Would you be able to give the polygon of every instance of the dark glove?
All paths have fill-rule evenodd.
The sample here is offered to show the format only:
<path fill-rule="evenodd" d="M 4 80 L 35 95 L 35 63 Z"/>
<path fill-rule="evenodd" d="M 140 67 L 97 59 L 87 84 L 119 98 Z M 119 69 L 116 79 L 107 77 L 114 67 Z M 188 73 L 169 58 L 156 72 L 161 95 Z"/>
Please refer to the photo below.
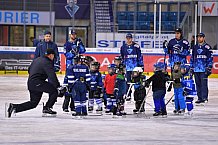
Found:
<path fill-rule="evenodd" d="M 194 73 L 194 68 L 190 68 L 189 72 L 192 76 Z"/>
<path fill-rule="evenodd" d="M 119 89 L 117 88 L 115 88 L 114 91 L 114 96 L 117 97 L 118 95 L 118 93 Z"/>
<path fill-rule="evenodd" d="M 168 53 L 169 51 L 167 45 L 168 47 L 168 43 L 166 39 L 163 43 L 163 48 L 165 53 Z"/>
<path fill-rule="evenodd" d="M 188 94 L 188 92 L 184 90 L 183 92 L 183 96 L 187 96 Z"/>
<path fill-rule="evenodd" d="M 91 90 L 90 85 L 86 84 L 86 88 L 89 92 Z"/>
<path fill-rule="evenodd" d="M 60 65 L 58 64 L 54 64 L 54 68 L 55 72 L 59 72 L 60 70 Z"/>
<path fill-rule="evenodd" d="M 181 83 L 181 79 L 179 78 L 177 78 L 173 81 L 176 83 Z"/>
<path fill-rule="evenodd" d="M 66 92 L 68 91 L 67 86 L 61 86 L 57 88 L 58 92 L 58 97 L 63 97 Z"/>
<path fill-rule="evenodd" d="M 212 69 L 210 68 L 206 68 L 205 74 L 208 76 L 211 75 L 212 71 Z"/>

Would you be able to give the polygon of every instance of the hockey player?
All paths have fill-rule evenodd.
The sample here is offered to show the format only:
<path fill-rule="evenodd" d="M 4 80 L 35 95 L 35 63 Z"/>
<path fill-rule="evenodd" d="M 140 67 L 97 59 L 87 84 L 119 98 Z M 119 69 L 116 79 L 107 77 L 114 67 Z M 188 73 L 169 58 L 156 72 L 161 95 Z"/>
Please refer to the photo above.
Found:
<path fill-rule="evenodd" d="M 117 75 L 115 73 L 115 66 L 114 64 L 110 64 L 109 66 L 108 64 L 108 73 L 105 77 L 104 85 L 104 89 L 106 93 L 107 97 L 107 105 L 105 113 L 109 113 L 113 111 L 113 110 L 116 105 L 116 99 L 114 95 L 115 82 L 116 80 Z"/>
<path fill-rule="evenodd" d="M 49 98 L 45 106 L 43 106 L 43 114 L 48 115 L 55 115 L 58 113 L 56 112 L 51 110 L 51 109 L 55 103 L 58 96 L 62 97 L 64 94 L 66 90 L 64 87 L 60 87 L 60 84 L 54 71 L 54 69 L 53 60 L 55 55 L 55 51 L 52 49 L 47 49 L 46 52 L 45 56 L 37 58 L 32 62 L 28 70 L 29 76 L 27 84 L 28 84 L 28 88 L 30 95 L 30 101 L 20 104 L 14 104 L 10 103 L 8 110 L 8 117 L 10 118 L 13 112 L 17 113 L 35 108 L 37 106 L 41 99 L 43 92 L 49 93 Z M 45 81 L 48 78 L 50 80 L 49 82 Z"/>
<path fill-rule="evenodd" d="M 86 102 L 87 98 L 86 96 L 87 90 L 88 89 L 90 88 L 90 75 L 88 67 L 84 64 L 85 60 L 85 56 L 80 55 L 79 58 L 78 64 L 72 66 L 72 69 L 70 69 L 68 77 L 68 82 L 69 88 L 73 88 L 72 89 L 75 94 L 74 96 L 73 94 L 75 105 L 75 109 L 76 113 L 71 115 L 75 116 L 86 116 L 87 114 Z"/>
<path fill-rule="evenodd" d="M 143 58 L 141 52 L 140 46 L 132 40 L 132 34 L 130 33 L 129 32 L 126 36 L 126 43 L 121 47 L 120 52 L 122 59 L 123 63 L 126 67 L 126 73 L 127 83 L 131 82 L 131 78 L 132 72 L 135 67 L 139 67 L 143 68 L 144 66 L 143 62 Z M 127 96 L 127 100 L 131 100 L 131 96 Z M 129 85 L 128 84 L 127 91 L 129 87 Z"/>
<path fill-rule="evenodd" d="M 115 72 L 118 73 L 119 69 L 119 65 L 122 64 L 122 57 L 120 56 L 116 56 L 114 59 L 114 63 L 116 67 L 114 68 L 116 69 Z"/>
<path fill-rule="evenodd" d="M 190 63 L 191 65 L 191 71 L 194 73 L 197 91 L 198 100 L 195 103 L 197 104 L 204 103 L 208 101 L 208 77 L 211 73 L 213 64 L 213 54 L 211 46 L 205 42 L 205 34 L 203 33 L 199 33 L 198 36 L 198 44 L 193 47 L 191 59 Z"/>
<path fill-rule="evenodd" d="M 194 81 L 192 75 L 189 70 L 190 70 L 190 66 L 188 65 L 181 65 L 181 72 L 183 76 L 182 80 L 183 90 L 183 94 L 186 99 L 185 98 L 186 103 L 186 107 L 188 112 L 187 115 L 192 115 L 192 111 L 194 107 L 193 104 L 194 97 L 198 95 L 197 94 Z"/>
<path fill-rule="evenodd" d="M 39 57 L 43 57 L 46 53 L 47 49 L 49 49 L 49 48 L 54 50 L 55 54 L 55 57 L 53 61 L 54 63 L 54 68 L 55 72 L 58 72 L 60 69 L 60 60 L 59 53 L 58 49 L 57 44 L 51 41 L 51 32 L 47 31 L 45 31 L 44 36 L 44 40 L 38 43 L 36 48 L 35 53 L 34 59 L 38 58 Z"/>
<path fill-rule="evenodd" d="M 173 80 L 174 94 L 175 98 L 174 99 L 175 107 L 174 114 L 184 114 L 185 112 L 186 105 L 185 103 L 185 99 L 183 95 L 183 89 L 181 79 L 182 79 L 182 75 L 180 65 L 182 64 L 179 62 L 175 62 L 177 63 L 174 63 L 173 71 L 171 77 L 172 82 Z"/>
<path fill-rule="evenodd" d="M 175 62 L 181 62 L 183 64 L 187 63 L 187 57 L 190 53 L 190 52 L 189 48 L 190 50 L 189 42 L 185 39 L 184 39 L 182 34 L 182 30 L 181 28 L 177 28 L 175 31 L 175 38 L 170 40 L 168 44 L 164 49 L 165 53 L 168 54 L 169 54 L 169 61 L 171 69 L 173 67 Z"/>
<path fill-rule="evenodd" d="M 166 107 L 165 103 L 166 85 L 166 80 L 167 82 L 170 78 L 170 76 L 164 72 L 165 67 L 164 63 L 160 62 L 158 62 L 154 64 L 154 75 L 153 75 L 148 79 L 146 81 L 146 87 L 149 87 L 149 85 L 152 81 L 153 100 L 154 100 L 155 110 L 155 114 L 154 112 L 153 116 L 158 116 L 162 115 L 163 116 L 167 115 Z"/>
<path fill-rule="evenodd" d="M 131 81 L 132 83 L 136 83 L 134 85 L 135 92 L 134 93 L 135 109 L 133 111 L 134 113 L 143 112 L 145 111 L 144 104 L 142 104 L 144 99 L 145 99 L 146 93 L 145 84 L 144 84 L 146 80 L 146 76 L 143 75 L 143 69 L 140 67 L 135 67 L 132 72 L 132 76 Z M 142 106 L 141 110 L 139 110 L 141 106 Z"/>
<path fill-rule="evenodd" d="M 102 107 L 102 87 L 103 85 L 101 73 L 99 72 L 100 64 L 99 62 L 92 62 L 90 66 L 90 70 L 91 78 L 90 83 L 89 100 L 89 105 L 88 110 L 89 112 L 93 112 L 94 105 L 94 101 L 96 101 L 96 103 L 98 106 L 97 110 L 96 108 L 96 113 L 100 113 L 101 114 L 103 110 Z"/>
<path fill-rule="evenodd" d="M 64 46 L 64 54 L 66 58 L 66 74 L 64 80 L 64 84 L 67 85 L 68 74 L 69 70 L 72 66 L 74 64 L 74 60 L 76 60 L 79 54 L 82 54 L 86 52 L 86 50 L 80 38 L 77 38 L 77 32 L 76 34 L 75 30 L 71 30 L 70 35 L 70 40 L 65 43 Z M 70 100 L 70 98 L 72 98 L 72 94 L 70 93 L 69 95 L 68 92 L 65 96 L 65 98 L 63 104 L 63 111 L 65 112 L 69 112 L 68 108 Z M 74 103 L 72 102 L 73 100 L 71 101 L 71 111 L 74 111 L 74 106 L 72 106 Z"/>
<path fill-rule="evenodd" d="M 117 103 L 116 107 L 113 111 L 114 116 L 115 114 L 119 116 L 126 115 L 126 113 L 124 111 L 124 102 L 125 102 L 124 98 L 123 98 L 126 92 L 126 87 L 125 72 L 125 66 L 123 64 L 119 64 L 117 77 L 116 78 L 115 86 L 114 91 L 114 96 L 116 97 L 116 101 Z"/>

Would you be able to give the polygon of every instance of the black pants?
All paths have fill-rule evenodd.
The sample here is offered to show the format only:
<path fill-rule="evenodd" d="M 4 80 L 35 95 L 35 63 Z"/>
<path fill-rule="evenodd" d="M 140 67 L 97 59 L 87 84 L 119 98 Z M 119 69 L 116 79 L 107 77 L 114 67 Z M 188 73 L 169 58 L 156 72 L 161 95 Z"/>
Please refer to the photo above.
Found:
<path fill-rule="evenodd" d="M 38 82 L 32 82 L 34 83 L 28 82 L 28 87 L 30 95 L 30 101 L 25 102 L 21 104 L 14 104 L 15 109 L 17 113 L 20 112 L 32 109 L 36 107 L 40 101 L 43 93 L 44 92 L 49 94 L 49 98 L 45 106 L 45 107 L 52 108 L 55 103 L 57 99 L 58 93 L 57 89 L 50 83 L 45 81 L 42 81 Z"/>
<path fill-rule="evenodd" d="M 71 111 L 75 110 L 74 100 L 72 94 L 68 94 L 66 95 L 65 96 L 65 97 L 62 108 L 64 109 L 62 110 L 68 109 L 70 103 L 70 107 Z"/>

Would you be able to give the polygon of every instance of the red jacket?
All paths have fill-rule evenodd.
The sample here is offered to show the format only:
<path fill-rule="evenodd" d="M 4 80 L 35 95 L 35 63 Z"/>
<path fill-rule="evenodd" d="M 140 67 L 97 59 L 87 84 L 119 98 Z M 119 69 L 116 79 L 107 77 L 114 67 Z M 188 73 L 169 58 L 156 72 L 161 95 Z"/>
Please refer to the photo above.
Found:
<path fill-rule="evenodd" d="M 114 94 L 114 89 L 116 80 L 117 74 L 112 75 L 108 74 L 105 76 L 104 88 L 106 89 L 106 93 L 109 94 Z"/>

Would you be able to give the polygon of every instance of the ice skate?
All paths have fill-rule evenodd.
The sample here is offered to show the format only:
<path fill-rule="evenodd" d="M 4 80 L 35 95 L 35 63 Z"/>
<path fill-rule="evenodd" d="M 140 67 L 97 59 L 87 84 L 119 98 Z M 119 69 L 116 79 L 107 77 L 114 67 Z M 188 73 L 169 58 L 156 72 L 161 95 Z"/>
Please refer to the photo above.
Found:
<path fill-rule="evenodd" d="M 161 112 L 156 112 L 152 115 L 156 118 L 162 116 Z"/>
<path fill-rule="evenodd" d="M 185 113 L 185 109 L 180 109 L 178 112 L 179 115 L 184 115 Z"/>
<path fill-rule="evenodd" d="M 5 105 L 5 116 L 9 118 L 11 117 L 11 115 L 15 113 L 15 109 L 12 103 L 10 103 L 8 109 L 7 108 L 7 102 Z M 6 110 L 7 110 L 7 111 L 6 112 Z"/>
<path fill-rule="evenodd" d="M 178 110 L 175 110 L 173 111 L 174 115 L 178 115 Z"/>
<path fill-rule="evenodd" d="M 163 118 L 167 118 L 167 112 L 165 111 L 161 113 L 161 114 Z"/>
<path fill-rule="evenodd" d="M 103 114 L 103 110 L 102 107 L 98 107 L 100 108 L 96 109 L 96 114 L 102 115 Z"/>
<path fill-rule="evenodd" d="M 74 116 L 75 116 L 76 113 L 75 110 L 71 110 L 71 115 Z"/>
<path fill-rule="evenodd" d="M 196 106 L 205 106 L 205 102 L 206 102 L 208 101 L 201 100 L 197 100 L 195 103 Z"/>
<path fill-rule="evenodd" d="M 134 109 L 133 112 L 134 114 L 138 114 L 139 112 L 139 110 L 138 109 Z"/>
<path fill-rule="evenodd" d="M 78 120 L 83 119 L 82 114 L 81 112 L 75 112 L 75 114 L 72 114 L 73 118 L 74 119 Z"/>
<path fill-rule="evenodd" d="M 42 117 L 56 117 L 57 116 L 57 112 L 56 111 L 52 111 L 51 109 L 47 107 L 43 107 L 43 109 L 42 114 L 43 112 Z"/>
<path fill-rule="evenodd" d="M 91 107 L 88 107 L 88 111 L 89 113 L 93 113 L 93 106 L 89 106 Z"/>

